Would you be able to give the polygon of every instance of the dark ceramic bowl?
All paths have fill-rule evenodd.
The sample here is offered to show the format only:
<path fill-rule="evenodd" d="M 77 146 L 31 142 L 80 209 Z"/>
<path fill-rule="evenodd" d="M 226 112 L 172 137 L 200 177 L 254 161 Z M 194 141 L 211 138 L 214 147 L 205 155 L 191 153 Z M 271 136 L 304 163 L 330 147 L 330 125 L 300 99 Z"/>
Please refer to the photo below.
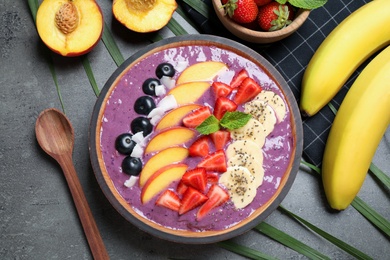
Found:
<path fill-rule="evenodd" d="M 301 117 L 294 97 L 286 82 L 275 68 L 259 54 L 245 46 L 236 42 L 223 38 L 204 35 L 187 35 L 165 39 L 150 45 L 133 55 L 120 66 L 108 80 L 101 92 L 93 111 L 90 127 L 90 156 L 94 172 L 101 189 L 114 208 L 128 221 L 142 230 L 155 236 L 163 239 L 180 243 L 195 244 L 212 243 L 232 238 L 253 228 L 261 222 L 276 209 L 287 194 L 293 183 L 299 167 L 302 150 L 303 138 Z M 189 45 L 206 46 L 227 50 L 247 59 L 263 70 L 268 77 L 275 82 L 285 100 L 290 113 L 292 144 L 290 157 L 287 161 L 287 168 L 280 178 L 272 196 L 251 214 L 239 223 L 221 230 L 214 231 L 210 230 L 199 232 L 167 228 L 141 216 L 119 192 L 111 177 L 113 173 L 107 170 L 108 161 L 104 161 L 101 143 L 102 129 L 104 112 L 108 109 L 107 103 L 115 91 L 119 80 L 123 77 L 127 71 L 144 58 L 162 50 Z M 114 139 L 112 145 L 114 146 Z"/>

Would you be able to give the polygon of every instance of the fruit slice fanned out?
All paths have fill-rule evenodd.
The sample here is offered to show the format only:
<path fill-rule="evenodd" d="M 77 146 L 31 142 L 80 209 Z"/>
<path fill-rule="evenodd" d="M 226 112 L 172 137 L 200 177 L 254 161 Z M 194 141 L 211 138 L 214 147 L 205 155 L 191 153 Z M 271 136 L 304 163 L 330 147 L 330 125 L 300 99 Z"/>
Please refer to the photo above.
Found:
<path fill-rule="evenodd" d="M 139 184 L 141 188 L 143 187 L 146 182 L 156 171 L 165 166 L 176 162 L 180 162 L 184 160 L 184 159 L 188 157 L 189 153 L 188 149 L 183 147 L 170 147 L 161 151 L 150 158 L 145 164 L 140 174 L 139 180 Z"/>
<path fill-rule="evenodd" d="M 244 69 L 243 69 L 236 74 L 235 74 L 230 83 L 230 86 L 231 88 L 235 88 L 239 87 L 239 86 L 245 78 L 249 77 L 249 76 L 248 72 Z"/>
<path fill-rule="evenodd" d="M 263 101 L 259 100 L 254 100 L 245 104 L 244 112 L 247 113 L 251 114 L 255 119 L 261 123 L 264 129 L 265 135 L 266 135 L 270 134 L 273 130 L 277 121 L 277 120 L 274 109 Z"/>
<path fill-rule="evenodd" d="M 188 170 L 183 176 L 181 180 L 186 186 L 190 186 L 202 192 L 206 191 L 207 180 L 207 176 L 206 169 L 204 168 L 193 168 L 195 169 Z"/>
<path fill-rule="evenodd" d="M 286 105 L 282 98 L 277 94 L 272 91 L 263 90 L 253 99 L 256 100 L 262 101 L 264 102 L 268 105 L 272 107 L 279 122 L 283 121 L 287 111 L 286 109 Z"/>
<path fill-rule="evenodd" d="M 183 123 L 186 127 L 191 128 L 195 128 L 199 125 L 207 118 L 212 114 L 210 108 L 206 106 L 203 106 L 186 115 L 183 119 Z"/>
<path fill-rule="evenodd" d="M 220 176 L 219 182 L 224 185 L 227 189 L 231 199 L 234 204 L 236 208 L 244 208 L 252 202 L 257 192 L 257 188 L 253 177 L 247 168 L 240 166 L 234 166 L 232 167 L 228 167 L 227 171 Z"/>
<path fill-rule="evenodd" d="M 179 209 L 179 215 L 181 215 L 199 206 L 205 202 L 208 199 L 206 195 L 203 194 L 195 189 L 191 187 L 188 187 L 184 193 L 181 201 L 181 205 Z"/>
<path fill-rule="evenodd" d="M 230 141 L 231 137 L 230 136 L 230 132 L 226 130 L 217 130 L 219 131 L 210 134 L 210 137 L 212 141 L 214 144 L 216 150 L 219 150 L 224 148 L 226 144 Z"/>
<path fill-rule="evenodd" d="M 208 82 L 186 82 L 188 83 L 179 84 L 168 92 L 168 96 L 170 94 L 174 96 L 178 105 L 182 105 L 194 103 L 210 88 L 211 84 Z"/>
<path fill-rule="evenodd" d="M 203 157 L 209 154 L 209 137 L 207 136 L 202 136 L 193 142 L 189 148 L 189 155 L 193 157 L 199 156 Z"/>
<path fill-rule="evenodd" d="M 225 97 L 220 97 L 216 100 L 213 113 L 215 117 L 219 120 L 220 120 L 227 111 L 231 112 L 236 110 L 237 108 L 237 104 L 231 100 Z"/>
<path fill-rule="evenodd" d="M 203 62 L 199 62 L 186 68 L 180 75 L 176 81 L 178 85 L 183 83 L 199 81 L 210 81 L 214 79 L 217 75 L 227 70 L 228 68 L 226 64 L 222 62 L 212 61 L 207 61 Z"/>
<path fill-rule="evenodd" d="M 228 201 L 229 197 L 229 194 L 222 188 L 216 184 L 215 184 L 210 187 L 210 188 L 207 194 L 208 199 L 199 209 L 197 213 L 197 220 L 201 219 L 208 213 L 213 209 L 219 206 Z"/>
<path fill-rule="evenodd" d="M 202 106 L 195 104 L 190 104 L 188 105 L 184 105 L 172 110 L 165 114 L 157 124 L 155 128 L 156 131 L 179 125 L 182 121 L 182 118 L 190 112 Z"/>
<path fill-rule="evenodd" d="M 173 127 L 162 131 L 156 134 L 149 142 L 145 148 L 145 154 L 148 154 L 154 152 L 160 151 L 169 147 L 172 147 L 177 145 L 181 145 L 189 141 L 197 135 L 195 130 L 184 127 Z"/>
<path fill-rule="evenodd" d="M 218 97 L 226 97 L 232 92 L 232 88 L 228 85 L 222 82 L 218 82 L 214 81 L 212 84 L 212 89 L 214 96 L 217 100 Z"/>
<path fill-rule="evenodd" d="M 226 171 L 227 167 L 226 157 L 224 152 L 223 150 L 219 150 L 215 152 L 206 156 L 197 166 L 198 167 L 202 167 L 209 171 L 223 172 Z"/>
<path fill-rule="evenodd" d="M 237 92 L 234 97 L 233 100 L 237 105 L 239 105 L 249 101 L 255 97 L 260 93 L 262 89 L 260 85 L 253 79 L 249 77 L 246 77 L 241 83 L 238 88 Z"/>
<path fill-rule="evenodd" d="M 155 204 L 159 206 L 162 206 L 175 211 L 179 211 L 180 206 L 181 204 L 180 199 L 176 193 L 174 191 L 170 190 L 166 190 L 160 195 Z"/>
<path fill-rule="evenodd" d="M 186 171 L 188 167 L 186 164 L 171 164 L 162 168 L 153 174 L 148 180 L 143 187 L 141 193 L 141 200 L 143 204 L 148 202 L 155 196 L 167 188 L 173 182 L 181 179 L 183 175 Z"/>

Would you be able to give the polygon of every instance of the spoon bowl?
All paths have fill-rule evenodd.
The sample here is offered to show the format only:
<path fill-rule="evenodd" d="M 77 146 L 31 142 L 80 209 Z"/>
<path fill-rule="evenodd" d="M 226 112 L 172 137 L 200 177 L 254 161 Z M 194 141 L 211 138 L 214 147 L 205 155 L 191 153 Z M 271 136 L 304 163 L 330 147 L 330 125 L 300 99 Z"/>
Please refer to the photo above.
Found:
<path fill-rule="evenodd" d="M 94 259 L 109 259 L 109 257 L 87 201 L 72 161 L 72 155 L 74 144 L 74 131 L 72 126 L 68 119 L 63 113 L 56 109 L 51 108 L 46 110 L 45 110 L 38 116 L 35 127 L 36 137 L 38 142 L 42 149 L 59 163 L 63 171 L 73 198 L 76 208 Z"/>

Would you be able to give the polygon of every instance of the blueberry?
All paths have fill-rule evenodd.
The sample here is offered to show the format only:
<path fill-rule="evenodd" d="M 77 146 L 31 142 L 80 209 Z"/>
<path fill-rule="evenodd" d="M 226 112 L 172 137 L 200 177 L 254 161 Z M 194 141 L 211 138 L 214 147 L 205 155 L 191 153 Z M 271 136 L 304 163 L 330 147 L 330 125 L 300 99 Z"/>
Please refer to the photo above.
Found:
<path fill-rule="evenodd" d="M 135 101 L 134 106 L 134 110 L 139 114 L 148 115 L 156 106 L 154 101 L 152 97 L 146 96 L 141 96 Z"/>
<path fill-rule="evenodd" d="M 136 117 L 131 123 L 131 130 L 134 134 L 142 131 L 143 132 L 143 136 L 147 136 L 148 135 L 152 132 L 153 128 L 153 125 L 151 124 L 149 119 L 145 117 Z"/>
<path fill-rule="evenodd" d="M 127 155 L 131 154 L 136 144 L 132 139 L 132 134 L 128 133 L 123 133 L 116 138 L 115 143 L 115 147 L 118 152 L 122 154 Z"/>
<path fill-rule="evenodd" d="M 127 156 L 123 159 L 122 164 L 122 171 L 127 174 L 130 175 L 138 176 L 140 173 L 142 169 L 142 160 L 141 162 L 140 158 L 130 157 L 132 156 Z"/>
<path fill-rule="evenodd" d="M 163 76 L 172 77 L 174 76 L 175 72 L 173 65 L 172 65 L 168 63 L 162 63 L 158 65 L 156 69 L 156 76 L 161 79 Z"/>
<path fill-rule="evenodd" d="M 160 81 L 157 79 L 153 78 L 149 78 L 145 80 L 142 86 L 143 92 L 148 95 L 155 96 L 156 96 L 156 94 L 155 90 L 156 86 L 161 85 Z"/>

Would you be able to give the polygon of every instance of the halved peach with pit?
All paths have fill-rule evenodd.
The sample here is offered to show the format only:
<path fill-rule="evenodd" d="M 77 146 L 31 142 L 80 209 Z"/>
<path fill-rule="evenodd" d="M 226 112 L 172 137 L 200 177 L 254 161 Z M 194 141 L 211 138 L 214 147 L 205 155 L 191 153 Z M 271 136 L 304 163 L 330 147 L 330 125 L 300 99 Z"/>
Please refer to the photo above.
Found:
<path fill-rule="evenodd" d="M 113 15 L 118 21 L 129 29 L 134 31 L 143 33 L 156 31 L 162 28 L 168 23 L 177 7 L 177 4 L 175 0 L 114 0 L 112 8 Z"/>
<path fill-rule="evenodd" d="M 38 33 L 43 42 L 53 51 L 63 56 L 78 56 L 86 53 L 92 50 L 100 40 L 103 30 L 103 16 L 100 8 L 94 0 L 46 0 L 41 3 L 38 9 L 36 19 L 36 24 Z"/>

